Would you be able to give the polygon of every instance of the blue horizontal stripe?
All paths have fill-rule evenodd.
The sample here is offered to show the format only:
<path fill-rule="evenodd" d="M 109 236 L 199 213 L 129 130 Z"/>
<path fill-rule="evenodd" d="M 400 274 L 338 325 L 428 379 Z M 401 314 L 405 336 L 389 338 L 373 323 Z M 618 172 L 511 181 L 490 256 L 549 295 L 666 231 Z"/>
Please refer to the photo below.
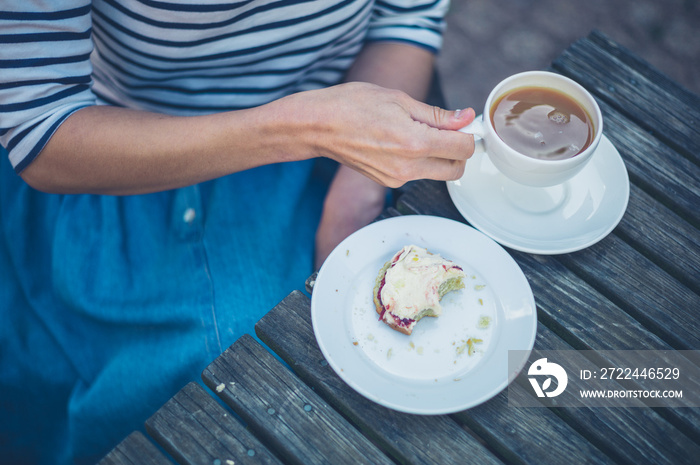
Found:
<path fill-rule="evenodd" d="M 42 85 L 49 84 L 60 84 L 64 85 L 83 84 L 89 84 L 92 78 L 88 75 L 83 75 L 81 76 L 74 76 L 62 78 L 52 78 L 20 81 L 0 83 L 0 90 L 5 89 Z"/>
<path fill-rule="evenodd" d="M 101 100 L 110 105 L 118 107 L 124 107 L 124 105 L 119 102 L 112 100 L 101 94 L 97 91 L 93 90 L 93 92 L 97 98 Z"/>
<path fill-rule="evenodd" d="M 4 104 L 0 104 L 0 112 L 6 113 L 16 111 L 22 111 L 38 107 L 61 100 L 89 89 L 89 86 L 85 85 L 76 85 L 58 92 L 50 96 L 18 103 Z"/>
<path fill-rule="evenodd" d="M 230 3 L 212 4 L 208 5 L 204 4 L 184 4 L 145 0 L 141 0 L 140 3 L 150 7 L 164 10 L 190 12 L 214 12 L 231 11 L 251 3 L 251 0 L 234 3 Z"/>
<path fill-rule="evenodd" d="M 441 34 L 441 29 L 439 26 L 433 27 L 422 25 L 421 26 L 415 25 L 391 25 L 390 28 L 393 29 L 409 29 L 419 31 L 429 31 L 433 32 L 437 34 Z"/>
<path fill-rule="evenodd" d="M 141 23 L 167 29 L 194 30 L 202 30 L 218 28 L 227 26 L 261 13 L 277 9 L 281 7 L 287 7 L 292 5 L 312 2 L 315 0 L 284 0 L 272 3 L 267 3 L 242 13 L 234 17 L 222 21 L 205 23 L 166 22 L 157 20 L 151 17 L 144 16 L 126 8 L 118 1 L 113 0 L 107 0 L 104 2 L 122 13 Z M 105 12 L 94 9 L 104 16 L 108 16 Z"/>
<path fill-rule="evenodd" d="M 194 89 L 172 86 L 144 85 L 132 85 L 128 86 L 129 89 L 142 91 L 145 90 L 151 90 L 162 91 L 186 95 L 203 95 L 207 94 L 211 95 L 222 94 L 260 94 L 277 92 L 288 87 L 289 83 L 285 82 L 277 86 L 265 87 L 207 87 Z"/>
<path fill-rule="evenodd" d="M 332 7 L 305 17 L 288 20 L 269 23 L 221 35 L 190 41 L 174 41 L 150 37 L 136 33 L 129 28 L 115 21 L 107 16 L 104 12 L 97 10 L 93 10 L 95 24 L 99 24 L 97 18 L 123 33 L 133 38 L 149 44 L 171 47 L 178 47 L 182 48 L 202 45 L 218 41 L 242 36 L 247 34 L 264 31 L 270 31 L 275 29 L 279 29 L 303 23 L 325 16 L 346 6 L 353 3 L 353 0 L 344 0 L 344 1 Z M 351 16 L 344 19 L 344 20 L 332 25 L 323 28 L 324 31 L 333 29 L 353 19 Z M 211 28 L 211 25 L 207 25 L 207 29 Z M 251 16 L 251 14 L 247 14 L 243 16 Z"/>
<path fill-rule="evenodd" d="M 438 49 L 436 47 L 425 44 L 425 43 L 402 38 L 403 39 L 389 38 L 368 38 L 367 41 L 370 42 L 397 42 L 409 44 L 426 50 L 434 54 L 438 53 Z"/>
<path fill-rule="evenodd" d="M 63 41 L 83 40 L 91 38 L 91 28 L 83 32 L 62 32 L 40 33 L 16 34 L 0 34 L 0 43 L 19 43 L 40 42 Z"/>
<path fill-rule="evenodd" d="M 7 60 L 0 60 L 0 68 L 15 68 L 38 67 L 50 66 L 58 64 L 73 63 L 85 61 L 89 59 L 90 54 L 79 55 L 53 58 L 46 57 L 42 58 L 15 59 Z"/>
<path fill-rule="evenodd" d="M 250 108 L 250 105 L 195 105 L 188 101 L 187 104 L 174 102 L 165 102 L 154 99 L 144 98 L 138 98 L 134 97 L 134 100 L 140 102 L 157 106 L 163 108 L 167 108 L 173 110 L 184 110 L 198 112 L 215 112 L 239 110 Z M 100 91 L 94 91 L 95 95 L 100 99 L 106 102 L 112 102 L 107 98 L 98 92 Z"/>
<path fill-rule="evenodd" d="M 187 80 L 200 79 L 219 80 L 261 76 L 282 76 L 295 73 L 304 69 L 307 65 L 302 65 L 298 67 L 278 69 L 262 69 L 251 72 L 235 72 L 233 68 L 229 65 L 219 67 L 197 68 L 179 68 L 177 75 L 170 75 L 159 77 L 146 78 L 141 73 L 129 71 L 119 64 L 106 57 L 102 57 L 102 60 L 109 65 L 122 76 L 130 78 L 146 83 L 152 83 L 156 86 L 163 82 L 169 82 L 173 80 Z M 202 73 L 205 70 L 213 71 L 218 70 L 227 70 L 230 72 L 211 74 Z M 140 66 L 141 69 L 147 69 L 151 71 L 165 71 L 163 70 Z M 183 74 L 182 71 L 199 71 L 200 73 L 196 74 Z"/>
<path fill-rule="evenodd" d="M 306 33 L 295 36 L 293 40 L 287 39 L 258 46 L 210 55 L 204 55 L 195 57 L 171 58 L 145 53 L 132 47 L 122 46 L 134 53 L 149 59 L 165 62 L 181 63 L 186 62 L 210 61 L 236 57 L 252 54 L 285 45 L 289 45 L 292 42 L 324 33 L 346 24 L 352 20 L 356 20 L 356 17 L 348 17 L 338 22 Z M 113 36 L 101 27 L 98 33 L 96 29 L 96 34 L 103 33 L 110 38 L 112 42 L 117 42 Z M 321 49 L 329 44 L 322 43 L 317 46 L 309 47 L 303 50 L 309 51 Z M 361 23 L 365 16 L 372 12 L 368 10 L 358 22 Z M 176 46 L 181 47 L 189 46 L 178 42 Z M 227 36 L 239 35 L 238 33 Z M 266 60 L 271 59 L 268 56 Z M 172 45 L 172 42 L 167 42 Z M 194 41 L 198 43 L 201 41 Z"/>
<path fill-rule="evenodd" d="M 0 20 L 23 21 L 51 21 L 68 19 L 83 16 L 89 14 L 91 7 L 90 3 L 84 6 L 76 8 L 51 12 L 34 12 L 20 11 L 16 12 L 12 11 L 0 11 Z"/>
<path fill-rule="evenodd" d="M 377 7 L 382 8 L 396 12 L 405 13 L 410 12 L 414 12 L 431 9 L 435 7 L 442 0 L 437 0 L 430 3 L 417 5 L 409 7 L 404 7 L 400 6 L 384 1 L 379 0 L 375 2 Z"/>

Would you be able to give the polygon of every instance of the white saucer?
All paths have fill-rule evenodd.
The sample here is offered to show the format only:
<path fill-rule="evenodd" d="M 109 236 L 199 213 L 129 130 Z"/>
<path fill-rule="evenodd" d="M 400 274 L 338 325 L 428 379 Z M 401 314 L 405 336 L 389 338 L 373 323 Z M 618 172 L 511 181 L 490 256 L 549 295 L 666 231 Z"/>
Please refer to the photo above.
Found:
<path fill-rule="evenodd" d="M 518 185 L 503 176 L 484 153 L 475 154 L 467 163 L 464 175 L 461 179 L 447 183 L 448 191 L 458 210 L 470 224 L 501 244 L 516 250 L 539 254 L 560 254 L 573 252 L 591 246 L 605 237 L 617 226 L 627 207 L 630 189 L 627 171 L 619 152 L 604 134 L 597 150 L 585 168 L 573 178 L 562 185 L 551 188 L 530 188 Z"/>

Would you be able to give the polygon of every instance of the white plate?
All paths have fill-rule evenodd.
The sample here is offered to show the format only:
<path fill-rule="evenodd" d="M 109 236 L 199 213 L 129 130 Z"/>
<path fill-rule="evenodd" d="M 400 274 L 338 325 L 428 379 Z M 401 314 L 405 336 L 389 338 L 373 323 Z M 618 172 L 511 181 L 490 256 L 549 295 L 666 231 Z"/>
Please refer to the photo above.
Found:
<path fill-rule="evenodd" d="M 412 215 L 381 220 L 358 231 L 337 246 L 319 271 L 312 294 L 311 317 L 318 344 L 328 363 L 345 382 L 362 395 L 384 406 L 403 412 L 419 414 L 444 414 L 463 410 L 479 404 L 498 394 L 518 373 L 508 373 L 508 350 L 530 351 L 534 343 L 537 324 L 535 303 L 529 284 L 518 265 L 502 247 L 473 228 L 455 221 L 433 216 Z M 411 336 L 398 333 L 379 320 L 373 302 L 375 280 L 382 265 L 404 246 L 416 244 L 455 262 L 465 270 L 467 277 L 466 289 L 446 294 L 442 300 L 443 314 L 438 318 L 425 318 L 418 322 Z M 465 345 L 470 338 L 483 341 L 472 345 L 476 351 L 470 356 Z M 485 328 L 479 327 L 487 318 L 489 322 Z"/>
<path fill-rule="evenodd" d="M 539 254 L 560 254 L 572 252 L 591 246 L 605 237 L 617 226 L 627 207 L 630 189 L 628 175 L 624 164 L 617 150 L 607 137 L 603 136 L 599 146 L 592 158 L 583 170 L 563 185 L 552 188 L 528 188 L 516 185 L 503 176 L 491 162 L 486 154 L 475 154 L 467 163 L 464 175 L 460 180 L 447 183 L 448 191 L 457 208 L 469 223 L 503 245 L 521 251 Z"/>

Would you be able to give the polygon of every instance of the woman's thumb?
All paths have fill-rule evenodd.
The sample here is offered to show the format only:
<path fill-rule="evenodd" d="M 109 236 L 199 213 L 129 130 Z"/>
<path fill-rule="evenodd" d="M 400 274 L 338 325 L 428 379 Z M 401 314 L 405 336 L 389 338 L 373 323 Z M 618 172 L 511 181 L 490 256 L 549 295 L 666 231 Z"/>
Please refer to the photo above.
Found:
<path fill-rule="evenodd" d="M 449 130 L 458 130 L 470 124 L 475 119 L 475 111 L 471 108 L 452 111 L 443 109 L 439 107 L 422 104 L 415 107 L 411 115 L 413 119 L 438 129 Z"/>

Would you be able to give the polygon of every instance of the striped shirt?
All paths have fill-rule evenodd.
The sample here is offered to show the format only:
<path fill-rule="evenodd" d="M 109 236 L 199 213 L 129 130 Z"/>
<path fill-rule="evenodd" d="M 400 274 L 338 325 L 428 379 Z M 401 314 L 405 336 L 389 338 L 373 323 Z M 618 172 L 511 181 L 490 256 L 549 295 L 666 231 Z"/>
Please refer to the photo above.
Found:
<path fill-rule="evenodd" d="M 190 0 L 71 0 L 48 2 L 41 0 L 3 0 L 0 4 L 0 143 L 6 148 L 15 171 L 19 173 L 38 155 L 56 129 L 72 112 L 89 105 L 108 104 L 178 115 L 196 115 L 258 106 L 291 93 L 338 84 L 365 41 L 404 41 L 436 52 L 440 49 L 448 0 L 285 0 L 281 1 L 243 0 L 236 1 L 208 0 L 197 2 Z"/>

